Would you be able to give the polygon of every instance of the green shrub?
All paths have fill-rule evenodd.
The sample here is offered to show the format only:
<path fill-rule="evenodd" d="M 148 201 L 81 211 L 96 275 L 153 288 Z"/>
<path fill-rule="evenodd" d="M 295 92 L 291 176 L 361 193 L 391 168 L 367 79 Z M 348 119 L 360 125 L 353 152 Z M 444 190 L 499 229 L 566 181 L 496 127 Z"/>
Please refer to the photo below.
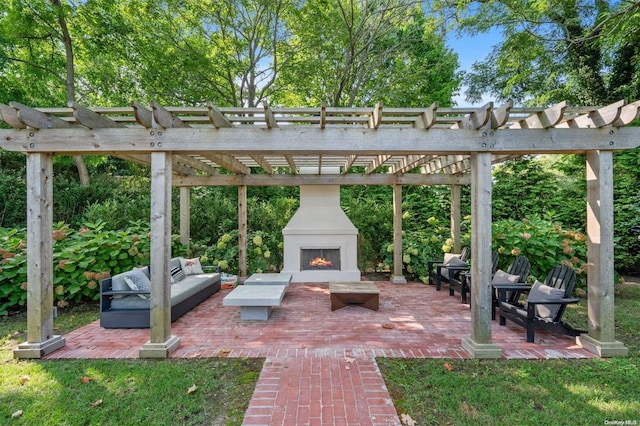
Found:
<path fill-rule="evenodd" d="M 426 220 L 426 224 L 422 229 L 404 230 L 402 235 L 403 249 L 403 268 L 407 277 L 412 280 L 419 280 L 428 283 L 427 261 L 443 259 L 443 253 L 450 253 L 454 249 L 449 227 L 443 225 L 443 221 L 432 216 Z M 379 269 L 393 269 L 394 243 L 389 241 L 382 255 L 383 261 L 379 265 Z M 463 231 L 461 238 L 461 246 L 470 245 L 470 233 Z M 465 217 L 461 226 L 464 231 L 469 229 L 470 217 Z M 409 219 L 409 213 L 405 212 L 405 220 Z"/>
<path fill-rule="evenodd" d="M 150 241 L 148 228 L 138 223 L 133 223 L 125 231 L 110 231 L 104 229 L 104 223 L 87 224 L 76 231 L 64 223 L 55 224 L 53 234 L 53 268 L 54 302 L 57 306 L 62 307 L 85 300 L 97 300 L 99 296 L 99 281 L 137 266 L 149 264 Z M 27 295 L 27 275 L 26 230 L 0 229 L 0 252 L 2 256 L 0 275 L 0 315 L 6 315 L 9 310 L 25 306 Z"/>
<path fill-rule="evenodd" d="M 503 220 L 494 222 L 492 242 L 494 250 L 500 252 L 500 267 L 505 270 L 517 255 L 525 255 L 531 263 L 531 279 L 537 279 L 543 282 L 549 270 L 558 265 L 565 264 L 573 267 L 578 277 L 578 285 L 584 285 L 587 270 L 586 259 L 586 236 L 580 232 L 562 229 L 561 225 L 539 218 L 518 220 Z"/>
<path fill-rule="evenodd" d="M 247 260 L 248 274 L 268 272 L 277 272 L 281 270 L 283 266 L 283 244 L 281 234 L 268 234 L 261 231 L 249 233 L 247 244 Z M 238 274 L 239 270 L 238 259 L 238 231 L 234 230 L 221 236 L 214 246 L 198 246 L 196 255 L 204 256 L 205 261 L 213 265 L 219 266 L 221 271 L 234 274 Z"/>

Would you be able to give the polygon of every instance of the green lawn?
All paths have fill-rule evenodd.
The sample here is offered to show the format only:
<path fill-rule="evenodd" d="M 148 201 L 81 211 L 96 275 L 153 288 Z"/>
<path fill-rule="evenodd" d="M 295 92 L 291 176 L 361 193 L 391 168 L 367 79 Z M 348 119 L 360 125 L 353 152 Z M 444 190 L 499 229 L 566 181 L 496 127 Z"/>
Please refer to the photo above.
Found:
<path fill-rule="evenodd" d="M 625 343 L 630 350 L 629 358 L 581 360 L 428 360 L 378 359 L 378 363 L 390 391 L 399 414 L 407 414 L 420 425 L 604 425 L 616 420 L 628 425 L 640 425 L 640 287 L 624 286 L 616 290 L 616 308 L 617 338 Z M 586 319 L 586 300 L 583 299 L 579 305 L 567 313 L 571 323 L 581 325 Z"/>
<path fill-rule="evenodd" d="M 624 286 L 616 291 L 616 316 L 618 337 L 631 349 L 629 358 L 584 360 L 425 360 L 379 359 L 378 362 L 399 414 L 407 414 L 419 425 L 509 425 L 603 425 L 607 421 L 620 421 L 629 425 L 640 425 L 640 287 Z M 128 360 L 19 361 L 12 358 L 12 347 L 25 340 L 26 316 L 20 314 L 0 318 L 0 424 L 33 425 L 66 425 L 103 424 L 240 425 L 264 360 L 226 358 L 152 361 Z M 87 306 L 76 310 L 62 312 L 55 323 L 57 333 L 62 334 L 97 318 L 97 306 Z M 586 305 L 584 301 L 568 313 L 572 321 L 579 324 L 586 319 Z M 21 416 L 12 420 L 12 415 L 20 410 Z"/>
<path fill-rule="evenodd" d="M 263 360 L 223 358 L 178 360 L 123 360 L 17 361 L 12 358 L 12 347 L 25 340 L 26 316 L 22 314 L 0 319 L 0 363 L 2 370 L 0 377 L 0 424 L 33 425 L 134 425 L 142 424 L 191 425 L 240 425 L 262 367 Z M 55 322 L 56 333 L 60 334 L 97 319 L 98 308 L 93 305 L 69 312 L 62 312 Z M 22 415 L 12 420 L 13 414 L 22 411 Z"/>

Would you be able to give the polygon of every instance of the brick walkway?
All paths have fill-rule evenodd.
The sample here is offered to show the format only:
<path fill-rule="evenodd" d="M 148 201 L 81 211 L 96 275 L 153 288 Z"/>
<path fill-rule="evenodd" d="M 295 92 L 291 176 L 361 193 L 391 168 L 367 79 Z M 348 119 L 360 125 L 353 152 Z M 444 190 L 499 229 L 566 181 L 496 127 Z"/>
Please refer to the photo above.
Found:
<path fill-rule="evenodd" d="M 214 357 L 219 356 L 265 358 L 265 363 L 244 421 L 244 425 L 387 425 L 400 423 L 375 361 L 376 357 L 461 359 L 470 357 L 461 346 L 461 337 L 470 334 L 470 306 L 461 304 L 459 296 L 450 297 L 447 290 L 436 292 L 434 287 L 415 283 L 395 285 L 388 282 L 376 282 L 380 290 L 380 310 L 372 311 L 356 306 L 350 306 L 331 312 L 327 284 L 291 284 L 280 307 L 275 307 L 268 321 L 241 321 L 238 307 L 222 307 L 222 299 L 228 290 L 217 293 L 172 324 L 172 334 L 182 339 L 180 346 L 171 356 L 175 358 Z M 47 358 L 137 358 L 139 349 L 149 338 L 149 330 L 103 330 L 97 321 L 65 335 L 67 346 L 51 354 Z M 494 320 L 492 331 L 493 340 L 503 351 L 503 358 L 547 359 L 552 358 L 588 358 L 594 356 L 576 344 L 574 339 L 536 330 L 536 343 L 526 343 L 524 329 L 513 325 L 502 327 Z"/>

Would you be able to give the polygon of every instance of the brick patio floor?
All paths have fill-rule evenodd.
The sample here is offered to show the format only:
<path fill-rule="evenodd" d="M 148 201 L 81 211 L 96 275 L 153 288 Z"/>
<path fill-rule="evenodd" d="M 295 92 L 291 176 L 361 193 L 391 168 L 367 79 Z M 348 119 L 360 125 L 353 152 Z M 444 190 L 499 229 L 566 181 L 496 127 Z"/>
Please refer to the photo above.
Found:
<path fill-rule="evenodd" d="M 225 357 L 265 357 L 265 363 L 244 420 L 244 425 L 394 425 L 400 423 L 375 360 L 376 357 L 462 359 L 470 356 L 461 346 L 461 338 L 470 334 L 470 305 L 461 304 L 459 296 L 450 297 L 446 288 L 439 292 L 433 287 L 418 283 L 394 284 L 379 281 L 380 307 L 377 312 L 353 305 L 331 312 L 328 284 L 293 283 L 289 287 L 280 307 L 274 308 L 268 321 L 241 321 L 238 307 L 223 307 L 222 299 L 230 290 L 221 290 L 172 324 L 172 334 L 180 338 L 180 347 L 172 354 L 172 358 Z M 137 358 L 139 349 L 149 338 L 149 329 L 102 329 L 97 321 L 65 335 L 66 345 L 46 358 Z M 595 356 L 576 344 L 575 339 L 536 330 L 536 343 L 526 343 L 524 328 L 513 325 L 501 326 L 494 320 L 492 330 L 493 341 L 503 350 L 503 358 L 547 359 L 556 358 L 590 358 Z"/>

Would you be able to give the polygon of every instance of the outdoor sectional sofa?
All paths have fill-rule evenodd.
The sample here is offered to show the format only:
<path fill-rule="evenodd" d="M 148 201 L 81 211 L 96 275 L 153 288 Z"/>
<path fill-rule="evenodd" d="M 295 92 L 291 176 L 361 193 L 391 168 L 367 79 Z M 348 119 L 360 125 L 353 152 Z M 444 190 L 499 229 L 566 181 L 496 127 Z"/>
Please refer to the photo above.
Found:
<path fill-rule="evenodd" d="M 148 266 L 115 275 L 100 282 L 101 295 L 100 300 L 100 326 L 106 328 L 150 328 L 150 292 L 148 286 L 150 270 Z M 171 321 L 174 321 L 216 292 L 221 288 L 220 274 L 217 267 L 201 267 L 197 259 L 185 259 L 180 257 L 171 259 Z M 190 267 L 195 262 L 197 264 L 195 269 Z M 206 274 L 202 269 L 208 269 Z M 214 272 L 207 272 L 210 268 Z"/>

